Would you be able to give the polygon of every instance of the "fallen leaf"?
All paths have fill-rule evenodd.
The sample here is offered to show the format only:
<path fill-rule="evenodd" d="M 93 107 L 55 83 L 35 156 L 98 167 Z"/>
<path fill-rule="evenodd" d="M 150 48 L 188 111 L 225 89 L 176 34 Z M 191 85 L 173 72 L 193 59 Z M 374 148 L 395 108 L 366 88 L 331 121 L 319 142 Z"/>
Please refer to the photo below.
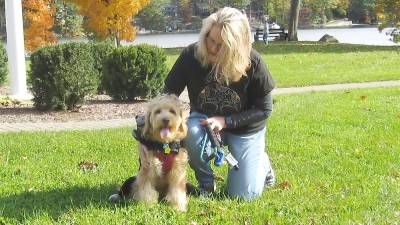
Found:
<path fill-rule="evenodd" d="M 391 173 L 390 171 L 390 176 L 395 179 L 400 179 L 400 172 L 398 171 L 392 171 Z"/>
<path fill-rule="evenodd" d="M 98 164 L 96 163 L 94 163 L 90 161 L 81 161 L 79 164 L 79 168 L 85 171 L 91 170 L 95 170 L 97 168 Z"/>
<path fill-rule="evenodd" d="M 221 176 L 215 174 L 214 176 L 214 180 L 222 182 L 226 180 Z"/>
<path fill-rule="evenodd" d="M 217 207 L 219 211 L 223 212 L 226 211 L 226 208 L 220 206 L 218 207 Z"/>
<path fill-rule="evenodd" d="M 363 151 L 361 148 L 356 148 L 354 151 L 355 155 L 358 156 L 362 155 Z"/>
<path fill-rule="evenodd" d="M 282 190 L 288 190 L 292 188 L 292 185 L 287 181 L 285 181 L 277 185 L 278 188 Z"/>
<path fill-rule="evenodd" d="M 196 215 L 201 216 L 207 216 L 208 214 L 208 213 L 204 211 L 201 211 Z"/>

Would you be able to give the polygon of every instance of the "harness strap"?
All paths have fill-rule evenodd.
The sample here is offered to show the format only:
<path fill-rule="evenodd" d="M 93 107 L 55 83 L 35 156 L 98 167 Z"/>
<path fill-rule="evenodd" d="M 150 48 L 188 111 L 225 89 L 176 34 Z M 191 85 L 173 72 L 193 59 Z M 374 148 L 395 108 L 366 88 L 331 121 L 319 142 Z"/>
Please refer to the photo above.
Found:
<path fill-rule="evenodd" d="M 156 141 L 152 141 L 144 138 L 141 133 L 139 129 L 134 129 L 132 134 L 134 138 L 142 144 L 147 147 L 147 149 L 154 152 L 155 156 L 159 159 L 162 164 L 162 171 L 164 174 L 168 173 L 171 169 L 176 156 L 182 146 L 180 141 L 175 141 L 171 143 L 161 143 Z"/>

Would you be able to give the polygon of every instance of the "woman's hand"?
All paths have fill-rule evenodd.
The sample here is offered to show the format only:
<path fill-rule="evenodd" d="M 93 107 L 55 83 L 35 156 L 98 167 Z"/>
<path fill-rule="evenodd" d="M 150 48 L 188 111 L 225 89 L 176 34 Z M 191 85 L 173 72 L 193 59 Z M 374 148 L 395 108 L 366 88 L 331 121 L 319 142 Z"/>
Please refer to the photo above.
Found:
<path fill-rule="evenodd" d="M 225 119 L 225 117 L 219 116 L 214 116 L 216 117 L 211 117 L 207 119 L 200 120 L 200 123 L 203 125 L 209 124 L 212 130 L 216 131 L 214 132 L 218 132 L 220 131 L 224 128 L 226 128 Z"/>

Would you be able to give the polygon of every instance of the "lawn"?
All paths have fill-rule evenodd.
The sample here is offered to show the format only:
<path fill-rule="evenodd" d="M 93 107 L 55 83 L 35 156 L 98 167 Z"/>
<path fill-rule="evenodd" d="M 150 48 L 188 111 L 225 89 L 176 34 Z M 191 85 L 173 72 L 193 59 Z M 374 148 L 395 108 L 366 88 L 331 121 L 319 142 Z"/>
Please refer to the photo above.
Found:
<path fill-rule="evenodd" d="M 276 82 L 278 87 L 308 86 L 313 85 L 372 81 L 389 80 L 396 80 L 400 79 L 400 66 L 398 66 L 400 55 L 400 46 L 371 46 L 347 44 L 322 44 L 314 42 L 303 42 L 285 43 L 273 42 L 269 45 L 257 44 L 253 47 L 258 50 L 267 64 Z M 168 56 L 167 63 L 170 68 L 180 53 L 181 49 L 167 49 Z"/>
<path fill-rule="evenodd" d="M 395 224 L 400 222 L 400 109 L 400 88 L 378 88 L 325 92 L 315 92 L 276 96 L 274 112 L 269 122 L 267 140 L 268 150 L 278 176 L 278 185 L 267 191 L 259 198 L 251 202 L 239 201 L 222 197 L 206 198 L 190 197 L 188 213 L 178 213 L 162 203 L 152 206 L 130 202 L 114 205 L 108 203 L 107 198 L 117 185 L 137 170 L 136 144 L 131 137 L 129 128 L 79 132 L 29 132 L 0 134 L 0 224 L 48 224 L 52 223 L 69 224 L 255 224 Z M 93 168 L 82 169 L 81 162 L 93 163 Z M 216 171 L 219 175 L 226 176 L 226 165 Z M 220 191 L 225 186 L 223 181 L 217 184 Z M 194 182 L 192 171 L 189 179 Z"/>

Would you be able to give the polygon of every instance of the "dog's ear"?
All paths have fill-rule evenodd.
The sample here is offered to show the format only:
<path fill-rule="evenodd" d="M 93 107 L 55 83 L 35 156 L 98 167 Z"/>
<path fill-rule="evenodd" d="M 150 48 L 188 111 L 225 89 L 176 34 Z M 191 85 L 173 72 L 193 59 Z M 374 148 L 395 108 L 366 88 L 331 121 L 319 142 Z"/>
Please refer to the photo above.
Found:
<path fill-rule="evenodd" d="M 142 133 L 143 137 L 147 138 L 147 136 L 148 138 L 150 134 L 151 136 L 152 131 L 153 127 L 152 129 L 152 125 L 150 121 L 150 120 L 152 109 L 148 109 L 146 112 L 145 116 L 145 120 L 144 127 Z"/>
<path fill-rule="evenodd" d="M 180 137 L 177 139 L 182 139 L 186 137 L 187 133 L 187 128 L 185 116 L 183 110 L 180 110 L 181 123 L 178 129 L 178 135 L 176 136 Z"/>

